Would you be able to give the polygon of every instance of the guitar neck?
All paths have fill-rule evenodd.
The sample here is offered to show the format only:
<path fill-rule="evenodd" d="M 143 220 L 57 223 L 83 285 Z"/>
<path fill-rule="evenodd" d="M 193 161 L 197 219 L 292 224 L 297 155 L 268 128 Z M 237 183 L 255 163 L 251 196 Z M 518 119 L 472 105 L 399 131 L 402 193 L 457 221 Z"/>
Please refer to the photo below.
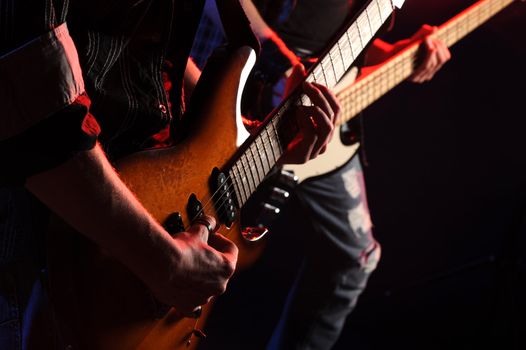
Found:
<path fill-rule="evenodd" d="M 278 107 L 265 121 L 255 134 L 244 143 L 226 170 L 228 174 L 237 198 L 238 206 L 242 207 L 277 162 L 297 130 L 295 123 L 287 117 L 289 109 L 299 104 L 308 105 L 312 104 L 307 96 L 297 90 Z M 362 10 L 338 36 L 308 73 L 304 81 L 317 82 L 330 88 L 334 87 L 368 44 L 377 32 L 391 15 L 395 7 L 400 8 L 404 1 L 400 0 L 370 0 Z"/>
<path fill-rule="evenodd" d="M 420 58 L 419 51 L 420 43 L 415 43 L 393 57 L 369 74 L 361 78 L 338 94 L 342 107 L 342 116 L 338 124 L 343 124 L 354 117 L 411 75 L 415 70 Z M 515 0 L 481 0 L 471 6 L 439 27 L 438 32 L 432 35 L 441 40 L 448 46 L 452 46 L 514 1 Z"/>

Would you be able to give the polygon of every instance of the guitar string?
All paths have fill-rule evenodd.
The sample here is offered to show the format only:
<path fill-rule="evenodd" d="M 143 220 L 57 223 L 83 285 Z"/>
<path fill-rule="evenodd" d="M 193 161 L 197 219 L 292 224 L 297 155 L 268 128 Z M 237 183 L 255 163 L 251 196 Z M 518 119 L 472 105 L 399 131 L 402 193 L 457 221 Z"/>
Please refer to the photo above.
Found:
<path fill-rule="evenodd" d="M 259 161 L 254 157 L 250 157 L 247 152 L 252 149 L 250 145 L 238 158 L 235 162 L 242 169 L 245 174 L 244 175 L 239 172 L 240 183 L 238 181 L 238 187 L 242 189 L 244 194 L 248 193 L 243 203 L 243 198 L 238 197 L 239 202 L 243 205 L 256 190 L 263 180 L 266 174 L 261 178 L 259 175 L 260 170 L 263 169 L 263 173 L 265 173 L 263 161 L 261 157 L 259 157 Z M 269 134 L 266 141 L 261 136 L 261 134 L 257 136 L 254 143 L 257 144 L 257 137 L 261 140 L 260 144 L 265 148 L 270 147 L 272 156 L 273 154 L 274 161 L 274 165 L 269 167 L 269 172 L 276 164 L 283 152 L 283 146 L 282 146 L 276 131 L 274 131 L 274 138 Z M 228 204 L 228 200 L 224 200 L 224 198 L 225 194 L 221 194 L 216 200 L 215 198 L 221 190 L 219 187 L 207 200 L 207 201 L 197 213 L 191 222 L 201 215 L 205 211 L 215 204 L 211 201 L 217 202 L 219 199 L 224 201 L 221 205 L 217 207 L 216 212 L 220 211 L 224 206 Z M 233 178 L 232 176 L 227 175 L 225 180 L 229 183 L 225 193 L 233 189 L 231 188 L 236 186 L 235 182 L 238 177 Z M 276 159 L 274 152 L 273 142 L 280 147 L 279 148 L 281 153 Z M 243 155 L 245 156 L 246 162 L 245 165 L 242 160 Z M 281 115 L 276 118 L 280 119 L 284 116 Z M 261 162 L 262 168 L 257 165 Z M 266 128 L 271 122 L 261 129 Z M 269 157 L 266 157 L 268 163 Z M 251 177 L 253 181 L 249 181 Z"/>
<path fill-rule="evenodd" d="M 243 192 L 251 193 L 246 197 L 245 203 L 256 190 L 261 183 L 263 179 L 260 178 L 256 158 L 250 158 L 245 151 L 239 158 L 236 162 L 238 165 L 241 161 L 241 167 L 245 174 L 245 178 L 240 173 L 241 179 L 241 183 L 237 186 L 243 189 Z M 202 207 L 191 221 L 193 221 L 213 204 L 212 202 L 217 195 L 221 188 L 218 188 L 210 197 L 207 201 Z M 324 59 L 320 60 L 320 64 L 315 67 L 310 75 L 306 79 L 311 75 L 316 82 L 315 72 L 317 68 L 321 68 L 321 73 L 327 85 L 328 81 L 323 64 L 323 60 L 327 59 L 325 56 Z M 225 180 L 230 182 L 225 192 L 226 193 L 230 191 L 235 185 L 234 180 L 230 175 L 227 175 Z M 224 201 L 215 211 L 220 211 L 227 203 L 228 205 L 228 200 L 223 200 L 225 194 L 221 194 L 217 200 L 222 200 Z M 252 190 L 251 186 L 247 172 L 247 165 L 248 167 L 248 171 L 253 180 L 252 182 L 254 185 L 254 190 Z M 263 140 L 262 145 L 265 146 L 272 145 L 272 141 L 269 136 L 268 143 Z M 335 73 L 334 63 L 331 56 L 328 57 L 333 68 L 333 72 Z M 246 167 L 243 163 L 241 158 L 244 154 L 247 161 Z M 255 177 L 253 171 L 255 168 L 259 184 L 256 185 Z M 352 29 L 352 25 L 346 30 L 345 34 L 348 36 L 349 34 L 348 32 Z M 349 43 L 349 47 L 352 52 L 352 40 L 348 39 Z M 282 147 L 278 137 L 275 139 L 282 149 Z M 345 63 L 343 59 L 339 62 L 345 67 Z M 338 42 L 330 49 L 332 50 L 337 44 L 339 49 L 339 39 Z M 248 187 L 248 192 L 246 190 L 245 181 Z M 358 30 L 360 30 L 359 25 L 355 25 Z M 354 60 L 354 55 L 352 55 L 350 60 Z M 243 200 L 240 198 L 237 199 L 241 203 Z M 359 35 L 360 42 L 362 40 L 361 35 Z M 278 159 L 274 159 L 275 164 Z M 261 157 L 259 162 L 262 163 Z M 271 153 L 274 153 L 273 148 Z M 372 33 L 372 28 L 369 28 L 371 31 Z M 272 168 L 276 165 L 274 164 L 271 168 Z M 376 2 L 377 6 L 378 4 L 377 0 Z M 383 21 L 379 22 L 383 24 Z M 361 45 L 363 50 L 363 43 L 362 45 Z M 263 173 L 264 171 L 264 167 L 263 165 Z M 253 164 L 255 167 L 254 169 Z"/>
<path fill-rule="evenodd" d="M 260 168 L 258 167 L 256 157 L 249 157 L 245 151 L 235 163 L 241 163 L 241 168 L 246 173 L 244 177 L 240 172 L 241 183 L 238 183 L 238 187 L 243 189 L 243 192 L 248 192 L 251 194 L 245 197 L 248 199 L 260 184 L 262 180 L 259 175 Z M 404 76 L 404 72 L 400 73 L 402 71 L 401 66 L 409 63 L 414 66 L 414 65 L 419 58 L 415 56 L 410 56 L 409 60 L 401 60 L 393 65 L 392 68 L 388 69 L 388 73 L 389 79 L 401 81 L 406 77 L 411 75 L 410 71 L 408 75 Z M 353 101 L 354 97 L 354 106 L 363 103 L 363 108 L 365 108 L 381 96 L 371 96 L 372 89 L 367 90 L 367 92 L 356 98 L 356 96 L 350 97 L 351 95 L 346 96 L 346 101 L 349 100 Z M 208 200 L 201 210 L 198 212 L 198 216 L 205 210 L 210 208 L 211 202 L 220 190 L 219 188 Z M 472 13 L 468 13 L 464 21 L 466 28 L 465 32 L 460 35 L 469 33 L 472 29 L 467 25 L 469 25 L 468 21 L 474 17 Z M 226 191 L 230 191 L 236 184 L 234 182 L 235 180 L 229 175 L 225 178 L 230 181 Z M 378 89 L 378 82 L 386 79 L 378 76 L 378 78 L 373 78 L 371 84 Z M 217 211 L 221 210 L 224 206 L 228 204 L 228 201 L 222 198 L 226 195 L 222 194 L 218 199 L 224 201 L 217 209 Z M 327 81 L 327 77 L 322 62 L 320 65 L 321 73 L 325 81 Z M 442 37 L 447 37 L 454 32 L 450 30 L 445 30 Z M 266 147 L 273 144 L 270 138 L 268 142 L 262 141 L 262 145 Z M 241 158 L 244 154 L 248 164 L 243 164 Z M 252 177 L 252 182 L 255 187 L 253 191 L 248 177 Z M 497 2 L 492 2 L 488 0 L 488 3 L 482 3 L 486 5 L 493 5 Z M 331 65 L 333 66 L 333 70 L 335 70 L 333 60 L 329 56 Z M 263 166 L 263 173 L 265 173 L 263 161 L 260 157 L 259 161 Z M 481 10 L 489 10 L 489 6 L 483 9 L 481 5 Z M 313 78 L 316 79 L 315 74 L 315 70 L 313 70 Z M 244 199 L 238 198 L 240 204 Z M 253 155 L 253 149 L 249 147 L 249 149 Z M 279 144 L 279 138 L 274 140 Z M 342 59 L 341 64 L 345 64 Z M 246 191 L 246 186 L 248 186 L 248 191 Z M 454 26 L 450 29 L 456 29 Z M 399 79 L 401 75 L 403 79 Z M 481 17 L 479 11 L 478 15 Z M 459 30 L 457 28 L 457 35 Z M 254 169 L 256 173 L 254 176 Z M 349 46 L 352 47 L 349 42 Z M 247 174 L 247 170 L 250 175 Z M 257 185 L 256 182 L 260 182 Z M 275 166 L 274 164 L 271 168 Z M 256 145 L 257 147 L 257 140 Z"/>
<path fill-rule="evenodd" d="M 395 62 L 394 67 L 390 70 L 389 71 L 390 75 L 389 75 L 393 80 L 400 77 L 400 74 L 397 75 L 397 69 L 400 70 L 400 66 L 402 66 L 408 63 L 408 61 L 410 62 L 413 67 L 418 59 L 420 59 L 416 56 L 410 56 L 410 60 L 402 60 L 399 62 Z M 480 10 L 481 10 L 480 12 L 469 13 L 466 15 L 466 27 L 464 33 L 461 34 L 465 35 L 469 33 L 474 28 L 469 28 L 467 24 L 467 22 L 470 18 L 470 15 L 474 15 L 472 17 L 476 14 L 480 17 L 483 17 L 480 15 L 481 11 L 486 9 L 488 13 L 492 12 L 490 8 L 492 4 L 494 8 L 499 6 L 495 6 L 496 2 L 492 2 L 488 0 L 490 2 L 481 4 L 484 5 L 490 5 L 488 6 L 481 6 Z M 257 160 L 256 162 L 255 158 L 251 159 L 247 156 L 245 151 L 245 158 L 250 161 L 248 163 L 247 161 L 248 168 L 251 173 L 250 175 L 255 179 L 253 173 L 252 174 L 253 169 L 255 169 L 257 177 L 258 177 L 259 184 L 255 185 L 255 181 L 253 182 L 255 186 L 256 187 L 260 184 L 262 180 L 259 178 L 258 171 Z M 228 177 L 227 175 L 227 180 L 232 180 L 228 186 L 226 191 L 230 191 L 230 190 L 234 185 L 235 187 L 234 181 L 230 175 Z M 241 163 L 246 176 L 245 177 L 247 180 L 248 183 L 248 176 L 246 173 L 247 169 L 243 163 L 242 161 Z M 226 205 L 225 202 L 228 203 L 227 201 L 223 201 L 223 205 L 222 203 L 218 208 L 218 211 L 224 207 Z M 252 191 L 250 184 L 250 183 L 246 184 L 249 186 L 249 192 L 255 192 L 256 188 L 255 187 L 254 191 Z M 272 143 L 270 139 L 269 138 L 270 143 L 263 142 L 262 144 L 266 146 L 267 146 Z M 224 194 L 218 198 L 219 200 L 223 199 Z M 215 194 L 207 201 L 210 202 L 213 198 Z M 448 31 L 447 30 L 444 32 L 444 36 L 445 36 Z M 243 180 L 240 186 L 241 187 L 242 185 L 244 189 Z M 261 157 L 259 162 L 263 164 Z M 400 81 L 404 81 L 402 80 L 407 77 L 407 76 L 402 78 Z M 274 140 L 279 143 L 279 139 Z M 248 199 L 252 193 L 248 196 L 247 201 Z M 238 198 L 238 199 L 241 203 L 241 199 Z M 254 164 L 255 168 L 251 166 Z M 321 66 L 322 68 L 322 72 L 323 70 L 323 66 Z M 412 73 L 410 72 L 408 76 Z M 209 206 L 208 204 L 207 207 Z"/>
<path fill-rule="evenodd" d="M 238 187 L 243 189 L 243 193 L 250 193 L 246 198 L 245 203 L 256 190 L 261 183 L 263 179 L 260 178 L 259 173 L 259 169 L 255 157 L 249 157 L 245 150 L 241 156 L 236 160 L 236 164 L 240 164 L 238 163 L 241 162 L 241 168 L 245 174 L 244 178 L 240 173 L 241 183 L 238 183 Z M 226 190 L 221 194 L 217 200 L 223 200 L 222 204 L 217 207 L 216 212 L 221 210 L 224 206 L 228 204 L 228 197 L 225 201 L 224 198 L 236 184 L 235 183 L 235 178 L 234 180 L 230 174 L 226 176 L 226 181 L 229 183 Z M 191 221 L 193 221 L 213 204 L 214 197 L 216 197 L 221 188 L 218 188 L 210 197 L 207 201 L 202 207 Z M 326 74 L 323 66 L 323 62 L 326 58 L 325 56 L 324 59 L 320 60 L 320 64 L 314 68 L 312 72 L 309 76 L 312 76 L 314 80 L 316 80 L 315 71 L 319 66 L 326 84 L 328 83 Z M 262 144 L 264 146 L 272 145 L 272 140 L 269 135 L 268 142 L 263 141 Z M 253 191 L 249 179 L 249 177 L 247 173 L 247 168 L 252 178 L 254 186 Z M 333 68 L 333 72 L 335 73 L 334 63 L 329 50 L 329 56 L 330 62 Z M 355 25 L 358 31 L 360 42 L 363 40 L 361 36 L 359 25 Z M 282 148 L 279 138 L 275 138 L 276 143 Z M 352 52 L 352 40 L 348 39 L 349 43 L 349 47 Z M 242 160 L 243 154 L 247 160 L 247 164 L 245 165 Z M 352 29 L 352 24 L 345 33 L 348 37 L 348 32 Z M 265 172 L 263 162 L 260 157 L 259 161 L 263 166 L 263 173 Z M 241 204 L 243 200 L 242 198 L 238 198 L 239 203 Z M 345 68 L 345 63 L 342 58 L 341 63 Z M 339 40 L 334 47 L 330 48 L 332 49 L 338 45 L 339 50 Z M 248 192 L 246 190 L 245 182 L 248 187 Z M 256 176 L 254 176 L 254 168 L 256 172 Z M 354 58 L 354 54 L 351 57 L 352 61 Z M 250 145 L 248 149 L 252 151 L 251 147 Z M 274 162 L 277 163 L 277 159 L 274 159 Z M 273 147 L 271 152 L 274 153 Z M 379 23 L 383 23 L 382 19 Z M 369 28 L 371 32 L 372 32 L 372 28 Z M 379 4 L 375 1 L 377 6 Z M 274 164 L 271 168 L 272 168 L 276 165 Z M 363 42 L 362 44 L 362 50 L 363 48 Z M 260 182 L 257 185 L 256 182 Z M 378 30 L 376 28 L 375 32 Z M 367 8 L 364 10 L 367 11 Z M 187 226 L 185 230 L 188 228 Z M 381 17 L 381 11 L 380 14 Z M 256 143 L 257 146 L 257 140 Z M 267 159 L 268 162 L 268 156 Z"/>
<path fill-rule="evenodd" d="M 223 189 L 219 188 L 207 199 L 207 201 L 202 207 L 190 221 L 191 223 L 204 212 L 211 208 L 212 205 L 216 205 L 211 201 L 217 202 L 223 200 L 222 204 L 216 208 L 216 213 L 222 209 L 228 204 L 228 200 L 224 200 L 225 193 L 231 191 L 235 185 L 234 181 L 237 181 L 231 176 L 227 174 L 226 179 L 228 185 L 224 193 L 218 194 Z M 239 183 L 239 187 L 243 186 L 245 192 L 248 186 L 248 192 L 251 193 L 247 196 L 247 200 L 254 193 L 256 189 L 255 188 L 253 192 L 248 180 L 248 176 L 247 171 L 252 171 L 255 169 L 257 173 L 257 162 L 255 158 L 251 159 L 248 157 L 246 157 L 248 161 L 246 165 L 241 162 L 241 166 L 246 175 L 244 177 L 241 173 L 239 174 L 241 183 Z M 262 145 L 266 147 L 272 144 L 269 140 L 269 142 L 263 142 Z M 236 194 L 238 200 L 242 205 L 246 203 L 246 201 L 242 204 L 242 200 L 239 195 Z M 263 179 L 259 179 L 257 175 L 259 184 L 254 187 L 258 187 L 261 183 Z M 240 161 L 241 155 L 236 162 L 237 163 Z M 280 142 L 276 138 L 275 141 Z M 271 169 L 276 165 L 274 164 Z M 214 199 L 218 195 L 220 196 Z M 189 226 L 184 229 L 188 229 Z M 277 158 L 276 161 L 277 164 Z"/>
<path fill-rule="evenodd" d="M 268 165 L 269 165 L 269 172 L 275 165 L 281 155 L 280 153 L 277 158 L 274 151 L 273 142 L 279 146 L 281 153 L 283 148 L 279 139 L 273 120 L 277 120 L 277 123 L 280 123 L 283 116 L 283 111 L 276 113 L 272 119 L 260 129 L 261 133 L 255 137 L 255 142 L 246 149 L 233 164 L 242 169 L 245 174 L 243 178 L 247 181 L 238 182 L 238 187 L 243 190 L 243 194 L 250 193 L 244 197 L 248 199 L 263 180 L 259 176 L 258 166 L 255 157 L 249 157 L 247 153 L 254 143 L 258 144 L 257 139 L 261 140 L 261 146 L 264 147 Z M 194 220 L 206 210 L 215 203 L 210 203 L 222 188 L 220 186 L 207 200 L 207 201 L 197 213 L 195 217 L 190 222 Z M 258 181 L 251 181 L 254 185 L 254 191 L 252 191 L 252 187 L 249 180 L 247 169 L 254 170 L 253 164 L 255 167 Z M 225 179 L 226 181 L 231 180 L 227 188 L 229 192 L 236 184 L 229 173 Z M 268 157 L 268 153 L 272 154 L 274 160 L 274 164 L 270 166 L 270 157 Z M 261 134 L 264 130 L 267 136 L 265 141 Z M 272 133 L 268 130 L 270 125 L 272 125 L 274 130 Z M 242 158 L 244 154 L 247 164 L 243 163 Z M 241 196 L 238 196 L 239 202 L 243 205 Z M 254 180 L 256 179 L 251 171 L 250 176 Z M 266 151 L 269 144 L 271 152 Z M 260 159 L 260 163 L 264 166 L 261 157 Z M 288 108 L 285 104 L 282 108 Z M 234 166 L 230 170 L 234 171 Z M 239 174 L 242 178 L 241 170 Z M 221 209 L 223 205 L 217 208 Z M 275 136 L 271 136 L 273 132 Z"/>
<path fill-rule="evenodd" d="M 343 92 L 343 109 L 354 115 L 346 120 L 350 120 L 362 110 L 366 108 L 377 99 L 383 96 L 383 92 L 388 92 L 390 88 L 386 90 L 382 91 L 379 86 L 387 80 L 384 75 L 376 75 L 371 79 L 365 81 L 354 88 L 349 88 L 350 92 Z M 442 33 L 438 37 L 447 42 L 455 41 L 447 45 L 449 46 L 460 40 L 460 37 L 468 34 L 485 20 L 483 19 L 491 14 L 496 12 L 495 10 L 500 8 L 495 1 L 488 0 L 488 2 L 482 4 L 472 12 L 466 13 L 466 15 L 457 19 L 458 22 L 450 27 L 445 27 Z M 417 57 L 408 57 L 399 61 L 387 68 L 388 74 L 392 74 L 392 71 L 398 70 L 398 78 L 404 75 L 409 77 L 412 72 L 406 75 L 405 72 L 406 67 L 399 67 L 406 64 L 414 65 L 418 59 Z M 453 41 L 453 36 L 457 37 Z M 483 12 L 489 12 L 487 15 Z"/>
<path fill-rule="evenodd" d="M 249 181 L 249 177 L 247 173 L 247 168 L 251 171 L 254 169 L 253 164 L 257 172 L 257 162 L 255 158 L 250 158 L 246 153 L 248 149 L 242 153 L 234 163 L 240 165 L 245 174 L 244 178 L 240 171 L 239 175 L 247 181 L 241 181 L 238 188 L 241 188 L 245 194 L 250 193 L 248 196 L 244 196 L 248 199 L 254 193 L 256 189 L 261 183 L 263 179 L 260 179 L 258 174 L 258 182 L 257 186 L 253 180 L 254 186 L 253 192 Z M 271 124 L 273 124 L 272 119 L 270 122 L 261 128 L 261 131 L 266 130 L 267 138 L 267 143 L 261 138 L 261 134 L 256 137 L 262 140 L 261 145 L 265 147 L 272 146 L 273 140 L 279 147 L 281 153 L 283 148 L 277 134 L 277 130 L 274 130 L 274 137 L 269 133 L 267 127 Z M 209 207 L 216 204 L 211 202 L 221 190 L 220 186 L 207 200 L 207 201 L 190 221 L 190 224 L 205 211 L 211 208 Z M 228 192 L 236 185 L 233 178 L 228 174 L 225 179 L 229 184 L 226 190 Z M 281 154 L 276 158 L 273 147 L 271 147 L 271 153 L 274 159 L 274 165 L 270 166 L 269 171 L 274 167 Z M 279 123 L 284 114 L 277 114 L 273 117 Z M 242 161 L 242 157 L 244 154 L 247 161 L 246 166 Z M 223 204 L 218 207 L 216 211 L 218 211 L 223 208 L 225 204 Z M 239 202 L 243 205 L 242 198 L 238 198 Z M 222 199 L 223 195 L 222 195 L 217 199 Z M 248 192 L 245 184 L 245 182 L 248 187 Z M 251 177 L 255 180 L 255 179 L 251 173 Z M 189 227 L 188 225 L 185 230 Z M 269 166 L 270 162 L 268 162 Z"/>

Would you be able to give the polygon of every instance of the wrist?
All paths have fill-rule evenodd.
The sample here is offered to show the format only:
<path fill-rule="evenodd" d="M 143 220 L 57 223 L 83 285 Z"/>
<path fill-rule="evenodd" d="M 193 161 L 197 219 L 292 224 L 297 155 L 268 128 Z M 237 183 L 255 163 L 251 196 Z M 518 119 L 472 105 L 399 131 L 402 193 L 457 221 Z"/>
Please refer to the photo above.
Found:
<path fill-rule="evenodd" d="M 263 41 L 261 42 L 270 41 L 273 43 L 273 44 L 277 49 L 281 55 L 287 58 L 290 64 L 290 66 L 293 66 L 300 63 L 299 59 L 293 51 L 289 49 L 285 42 L 273 31 L 271 29 L 270 32 L 266 38 L 261 40 Z"/>
<path fill-rule="evenodd" d="M 131 267 L 133 272 L 155 293 L 160 293 L 159 286 L 165 285 L 167 279 L 172 279 L 171 276 L 177 274 L 175 267 L 180 266 L 182 254 L 182 249 L 175 239 L 170 236 L 159 224 L 154 223 L 147 233 L 148 238 L 145 243 L 136 247 L 135 254 L 125 257 L 126 260 L 125 265 Z"/>
<path fill-rule="evenodd" d="M 299 62 L 298 58 L 289 50 L 281 39 L 276 34 L 261 43 L 261 52 L 259 57 L 251 74 L 256 78 L 256 80 L 273 87 L 281 77 L 283 77 L 286 71 Z"/>

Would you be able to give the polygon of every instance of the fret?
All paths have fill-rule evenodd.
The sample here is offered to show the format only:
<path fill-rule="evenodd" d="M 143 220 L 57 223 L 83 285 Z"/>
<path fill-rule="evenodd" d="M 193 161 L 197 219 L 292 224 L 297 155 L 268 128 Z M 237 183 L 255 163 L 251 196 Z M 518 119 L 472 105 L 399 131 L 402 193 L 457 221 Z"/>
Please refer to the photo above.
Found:
<path fill-rule="evenodd" d="M 383 15 L 382 17 L 382 11 L 379 3 L 378 0 L 376 0 L 374 1 L 378 10 L 378 14 L 380 19 L 383 24 L 384 22 L 387 18 L 384 19 Z"/>
<path fill-rule="evenodd" d="M 277 121 L 275 120 L 278 118 L 275 118 L 271 120 L 269 124 L 272 128 L 272 130 L 274 137 L 271 137 L 271 143 L 274 153 L 275 151 L 278 155 L 278 159 L 282 154 L 282 147 L 279 138 L 276 125 Z"/>
<path fill-rule="evenodd" d="M 320 66 L 316 66 L 315 71 L 315 82 L 319 82 L 317 83 L 323 82 L 321 83 L 325 82 L 326 84 L 326 81 L 324 77 L 324 73 L 321 67 Z"/>
<path fill-rule="evenodd" d="M 265 175 L 269 172 L 272 167 L 272 165 L 270 165 L 270 161 L 268 158 L 268 156 L 264 142 L 261 134 L 256 138 L 255 143 L 257 152 L 260 156 L 260 157 Z M 262 162 L 264 158 L 267 162 Z M 261 141 L 261 146 L 258 141 L 258 140 Z M 267 164 L 267 167 L 265 167 L 265 163 Z"/>
<path fill-rule="evenodd" d="M 347 39 L 347 35 L 343 36 L 342 36 L 338 42 L 338 46 L 340 49 L 344 58 L 342 58 L 342 61 L 344 65 L 344 70 L 346 71 L 351 67 L 352 63 L 354 60 L 354 56 L 352 53 L 351 49 L 350 44 Z"/>
<path fill-rule="evenodd" d="M 391 15 L 393 11 L 393 8 L 391 0 L 378 0 L 377 4 L 379 5 L 380 9 L 380 13 L 383 20 L 384 21 L 386 21 Z"/>
<path fill-rule="evenodd" d="M 262 178 L 261 180 L 259 176 L 258 168 L 254 155 L 252 151 L 252 144 L 245 150 L 244 155 L 245 153 L 245 158 L 249 167 L 249 172 L 250 170 L 252 181 L 253 179 L 254 191 L 255 191 L 260 183 L 261 183 Z"/>
<path fill-rule="evenodd" d="M 357 57 L 354 52 L 353 48 L 352 47 L 352 41 L 349 33 L 350 31 L 350 27 L 345 33 L 345 37 L 347 42 L 349 46 L 349 49 L 351 53 L 352 60 L 354 61 Z"/>
<path fill-rule="evenodd" d="M 362 34 L 363 43 L 363 47 L 367 46 L 367 44 L 371 39 L 374 35 L 373 30 L 371 27 L 371 22 L 369 21 L 369 17 L 367 14 L 367 7 L 358 17 L 358 28 L 360 28 L 361 36 Z"/>
<path fill-rule="evenodd" d="M 367 7 L 366 12 L 370 27 L 371 27 L 373 33 L 377 31 L 383 24 L 383 22 L 382 17 L 377 4 L 375 0 L 375 4 L 371 3 L 370 6 Z"/>
<path fill-rule="evenodd" d="M 337 73 L 336 68 L 334 64 L 334 60 L 332 56 L 331 51 L 329 51 L 328 54 L 329 59 L 331 67 L 332 67 L 332 71 L 334 76 L 334 85 L 338 82 L 339 78 Z"/>
<path fill-rule="evenodd" d="M 323 74 L 325 78 L 326 86 L 330 87 L 334 86 L 336 82 L 334 73 L 334 69 L 332 67 L 332 63 L 328 56 L 328 54 L 321 62 L 320 66 L 323 72 Z"/>
<path fill-rule="evenodd" d="M 269 134 L 268 125 L 264 127 L 265 133 L 266 136 L 268 141 L 268 145 L 270 145 L 271 152 L 273 159 L 273 163 L 276 164 L 278 157 L 279 159 L 279 154 L 277 158 L 275 153 L 271 135 Z"/>
<path fill-rule="evenodd" d="M 238 171 L 239 169 L 241 175 L 242 183 L 243 190 L 245 194 L 245 202 L 249 198 L 251 194 L 250 179 L 246 171 L 246 169 L 241 159 L 239 159 L 238 162 Z"/>
<path fill-rule="evenodd" d="M 241 171 L 240 165 L 240 161 L 239 160 L 235 162 L 234 166 L 234 170 L 238 169 L 237 170 L 237 172 L 239 176 L 236 178 L 240 179 L 241 183 L 237 182 L 239 187 L 241 188 L 240 194 L 240 198 L 243 203 L 245 203 L 248 198 L 248 191 L 247 191 L 245 186 L 246 180 L 246 174 L 244 177 Z"/>
<path fill-rule="evenodd" d="M 331 85 L 329 80 L 329 76 L 327 73 L 327 69 L 325 69 L 324 65 L 326 65 L 331 64 L 326 60 L 325 59 L 321 61 L 319 66 L 321 69 L 323 79 L 322 84 L 327 86 Z"/>
<path fill-rule="evenodd" d="M 242 168 L 244 171 L 246 175 L 248 187 L 249 192 L 247 198 L 256 190 L 256 183 L 253 172 L 250 166 L 246 153 L 244 152 L 241 156 L 240 161 L 241 159 Z"/>
<path fill-rule="evenodd" d="M 340 40 L 337 41 L 336 46 L 338 50 L 339 56 L 340 56 L 341 66 L 343 69 L 343 73 L 342 75 L 346 72 L 348 68 L 346 64 L 346 60 L 342 49 L 340 43 L 341 37 Z"/>
<path fill-rule="evenodd" d="M 345 72 L 345 68 L 341 57 L 341 51 L 337 42 L 333 47 L 329 53 L 331 60 L 332 65 L 334 70 L 336 81 L 337 82 L 342 78 Z"/>
<path fill-rule="evenodd" d="M 365 18 L 366 16 L 367 21 L 371 34 L 371 36 L 375 35 L 372 33 L 372 27 L 371 20 L 369 15 L 368 10 L 369 7 L 366 7 L 364 12 L 365 14 Z"/>
<path fill-rule="evenodd" d="M 254 181 L 255 187 L 257 187 L 263 178 L 259 176 L 259 170 L 256 159 L 256 154 L 253 150 L 253 143 L 249 145 L 249 146 L 245 152 L 246 157 L 250 164 L 250 169 L 252 173 Z"/>
<path fill-rule="evenodd" d="M 257 146 L 257 138 L 252 145 L 249 147 L 253 156 L 253 157 L 258 159 L 261 166 L 262 167 L 258 166 L 257 162 L 254 158 L 254 165 L 256 169 L 256 173 L 258 174 L 258 185 L 261 183 L 265 176 L 266 175 L 265 166 L 261 157 L 261 155 L 258 151 Z M 255 150 L 253 149 L 256 148 Z"/>
<path fill-rule="evenodd" d="M 233 191 L 234 191 L 236 199 L 238 200 L 238 207 L 242 202 L 240 190 L 240 189 L 237 183 L 236 173 L 234 169 L 235 168 L 232 168 L 228 170 L 228 176 L 231 180 L 232 183 L 234 187 Z"/>
<path fill-rule="evenodd" d="M 360 45 L 361 49 L 365 48 L 364 40 L 362 36 L 362 32 L 360 28 L 359 22 L 357 21 L 355 25 L 356 25 L 358 35 L 360 43 Z M 360 18 L 359 16 L 358 20 Z"/>
<path fill-rule="evenodd" d="M 359 35 L 358 28 L 356 24 L 353 24 L 349 29 L 348 34 L 349 32 L 351 48 L 356 58 L 356 56 L 362 51 L 363 47 L 361 44 L 361 39 Z"/>
<path fill-rule="evenodd" d="M 237 202 L 239 208 L 243 205 L 243 201 L 241 187 L 239 186 L 237 173 L 235 168 L 231 168 L 229 171 L 229 176 L 233 185 L 234 185 L 234 191 Z"/>

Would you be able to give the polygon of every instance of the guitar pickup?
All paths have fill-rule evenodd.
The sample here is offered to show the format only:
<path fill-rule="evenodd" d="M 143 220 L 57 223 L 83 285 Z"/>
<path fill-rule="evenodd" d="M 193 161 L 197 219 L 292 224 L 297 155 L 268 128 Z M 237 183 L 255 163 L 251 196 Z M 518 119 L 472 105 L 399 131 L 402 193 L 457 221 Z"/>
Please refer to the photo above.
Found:
<path fill-rule="evenodd" d="M 210 180 L 210 186 L 212 197 L 216 212 L 220 221 L 227 227 L 231 227 L 237 217 L 234 202 L 234 195 L 233 188 L 230 181 L 228 181 L 226 175 L 217 168 L 214 168 Z"/>

